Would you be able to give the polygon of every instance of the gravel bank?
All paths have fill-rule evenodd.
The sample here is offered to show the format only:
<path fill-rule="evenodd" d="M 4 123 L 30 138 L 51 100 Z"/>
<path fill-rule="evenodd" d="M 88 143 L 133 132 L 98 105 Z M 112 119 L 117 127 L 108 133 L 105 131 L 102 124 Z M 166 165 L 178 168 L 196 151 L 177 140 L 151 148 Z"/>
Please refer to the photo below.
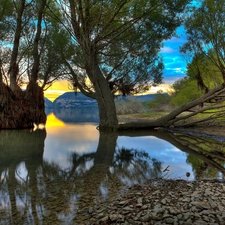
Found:
<path fill-rule="evenodd" d="M 189 182 L 184 180 L 165 180 L 162 179 L 154 181 L 150 181 L 144 186 L 136 185 L 122 192 L 120 197 L 110 202 L 106 202 L 94 208 L 89 207 L 78 210 L 75 224 L 95 225 L 100 224 L 104 225 L 111 224 L 138 225 L 152 225 L 168 224 L 181 225 L 211 225 L 216 224 L 225 225 L 225 181 L 212 180 L 202 181 L 193 181 Z"/>

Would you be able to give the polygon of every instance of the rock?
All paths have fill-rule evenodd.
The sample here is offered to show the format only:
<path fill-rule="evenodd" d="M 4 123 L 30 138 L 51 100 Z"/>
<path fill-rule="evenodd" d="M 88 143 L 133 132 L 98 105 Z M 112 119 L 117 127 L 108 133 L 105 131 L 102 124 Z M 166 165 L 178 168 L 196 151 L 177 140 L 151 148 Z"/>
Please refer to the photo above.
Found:
<path fill-rule="evenodd" d="M 178 209 L 170 207 L 169 209 L 169 213 L 172 215 L 176 215 L 180 213 L 179 212 Z"/>
<path fill-rule="evenodd" d="M 130 211 L 134 210 L 134 209 L 128 206 L 127 206 L 122 209 L 126 211 Z"/>
<path fill-rule="evenodd" d="M 197 222 L 196 220 L 194 224 L 197 225 L 208 225 L 208 223 L 202 220 L 197 220 Z"/>
<path fill-rule="evenodd" d="M 151 215 L 147 214 L 146 215 L 141 217 L 140 220 L 142 222 L 148 222 L 150 220 L 150 216 Z"/>
<path fill-rule="evenodd" d="M 110 221 L 115 222 L 115 221 L 118 222 L 123 222 L 124 220 L 124 216 L 120 214 L 111 214 L 113 215 L 109 215 L 109 217 Z"/>
<path fill-rule="evenodd" d="M 209 204 L 206 202 L 199 202 L 198 205 L 204 209 L 210 209 L 211 208 Z"/>
<path fill-rule="evenodd" d="M 164 222 L 167 224 L 173 224 L 174 223 L 174 219 L 170 217 L 165 219 L 164 218 Z"/>
<path fill-rule="evenodd" d="M 128 200 L 124 200 L 124 201 L 119 202 L 119 205 L 124 205 L 128 203 Z"/>
<path fill-rule="evenodd" d="M 191 224 L 195 225 L 218 224 L 224 224 L 225 218 L 225 182 L 206 181 L 196 182 L 189 182 L 181 180 L 177 181 L 166 180 L 162 180 L 152 185 L 148 184 L 142 187 L 136 186 L 129 188 L 125 194 L 121 195 L 120 199 L 116 199 L 108 203 L 103 203 L 97 207 L 88 207 L 78 211 L 76 217 L 79 217 L 81 222 L 76 224 L 83 224 L 84 222 L 83 218 L 91 217 L 90 223 L 85 223 L 86 224 L 94 225 L 101 224 L 122 224 L 126 225 L 130 224 L 135 225 L 148 224 L 161 225 L 159 224 L 187 225 Z"/>
<path fill-rule="evenodd" d="M 98 221 L 102 222 L 106 222 L 110 219 L 108 218 L 110 217 L 106 216 L 102 218 Z"/>
<path fill-rule="evenodd" d="M 90 214 L 93 213 L 93 208 L 91 207 L 90 206 L 88 211 Z"/>
<path fill-rule="evenodd" d="M 99 219 L 103 218 L 104 216 L 104 214 L 102 213 L 98 214 L 97 214 L 96 218 Z"/>

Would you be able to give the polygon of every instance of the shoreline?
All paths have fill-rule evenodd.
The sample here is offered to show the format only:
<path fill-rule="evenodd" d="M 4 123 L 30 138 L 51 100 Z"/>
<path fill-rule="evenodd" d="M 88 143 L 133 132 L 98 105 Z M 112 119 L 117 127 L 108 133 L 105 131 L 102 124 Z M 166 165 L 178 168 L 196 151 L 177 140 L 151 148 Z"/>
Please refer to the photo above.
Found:
<path fill-rule="evenodd" d="M 194 225 L 221 224 L 221 225 L 225 223 L 225 180 L 202 180 L 198 181 L 176 180 L 171 180 L 157 179 L 149 181 L 144 186 L 135 185 L 123 191 L 120 196 L 109 202 L 102 203 L 95 208 L 86 208 L 78 210 L 76 219 L 83 218 L 83 223 L 78 222 L 74 224 L 86 224 L 95 225 L 99 224 L 103 225 L 112 224 L 122 224 L 127 225 L 131 224 L 144 225 L 158 225 L 162 224 L 187 225 L 193 224 Z"/>
<path fill-rule="evenodd" d="M 216 137 L 217 136 L 220 140 L 220 138 L 225 140 L 225 122 L 223 121 L 212 121 L 209 123 L 210 122 L 200 124 L 195 126 L 187 127 L 179 127 L 172 129 L 166 128 L 166 130 L 176 131 L 183 132 L 193 132 L 200 133 L 206 135 L 210 135 L 214 137 Z M 123 123 L 134 122 L 145 122 L 153 120 L 155 118 L 149 117 L 141 117 L 140 114 L 127 114 L 123 115 L 118 115 L 118 118 L 119 122 Z"/>

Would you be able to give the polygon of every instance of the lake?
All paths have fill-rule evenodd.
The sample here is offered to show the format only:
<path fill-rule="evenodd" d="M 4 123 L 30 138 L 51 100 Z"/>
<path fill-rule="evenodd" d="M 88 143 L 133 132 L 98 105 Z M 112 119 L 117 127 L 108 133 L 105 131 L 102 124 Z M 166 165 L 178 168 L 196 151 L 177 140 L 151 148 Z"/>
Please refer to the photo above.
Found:
<path fill-rule="evenodd" d="M 134 184 L 143 184 L 149 179 L 159 178 L 174 179 L 197 180 L 203 178 L 211 178 L 222 179 L 225 174 L 225 148 L 224 143 L 205 137 L 151 130 L 147 131 L 117 133 L 108 133 L 100 132 L 95 128 L 98 124 L 98 113 L 93 109 L 79 109 L 75 110 L 58 110 L 54 112 L 49 111 L 46 129 L 28 130 L 6 130 L 0 131 L 0 170 L 1 174 L 0 191 L 0 224 L 78 224 L 82 218 L 77 218 L 76 212 L 86 207 L 94 207 L 103 201 L 107 201 L 119 195 L 121 189 Z M 185 176 L 188 171 L 189 177 Z"/>

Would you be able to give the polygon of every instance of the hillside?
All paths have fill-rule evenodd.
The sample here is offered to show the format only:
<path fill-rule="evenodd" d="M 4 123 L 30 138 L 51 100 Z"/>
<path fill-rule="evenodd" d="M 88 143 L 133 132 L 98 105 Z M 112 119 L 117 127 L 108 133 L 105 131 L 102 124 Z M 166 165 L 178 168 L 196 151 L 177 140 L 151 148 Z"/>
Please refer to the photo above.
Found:
<path fill-rule="evenodd" d="M 49 99 L 45 98 L 44 97 L 45 104 L 45 108 L 51 109 L 52 107 L 53 109 L 53 104 Z"/>
<path fill-rule="evenodd" d="M 45 102 L 46 108 L 50 108 L 67 109 L 88 108 L 97 108 L 97 104 L 96 100 L 88 97 L 79 92 L 75 94 L 74 92 L 67 92 L 57 98 L 53 103 L 47 99 L 45 97 Z M 124 97 L 120 96 L 116 98 L 115 97 L 115 101 L 123 99 L 126 100 L 135 100 L 143 102 L 151 101 L 154 99 L 155 95 L 156 94 L 149 94 L 147 95 L 132 96 Z"/>
<path fill-rule="evenodd" d="M 99 118 L 98 109 L 96 108 L 94 109 L 93 107 L 92 109 L 85 107 L 81 107 L 83 108 L 76 108 L 78 109 L 70 108 L 72 109 L 59 108 L 55 108 L 53 111 L 54 114 L 57 118 L 66 123 L 88 123 L 86 122 L 93 123 L 97 123 L 99 122 Z"/>
<path fill-rule="evenodd" d="M 76 93 L 72 92 L 67 92 L 57 98 L 53 103 L 53 107 L 56 108 L 63 108 L 70 109 L 84 107 L 93 108 L 97 108 L 97 104 L 96 100 L 95 100 L 84 95 L 80 92 Z"/>

